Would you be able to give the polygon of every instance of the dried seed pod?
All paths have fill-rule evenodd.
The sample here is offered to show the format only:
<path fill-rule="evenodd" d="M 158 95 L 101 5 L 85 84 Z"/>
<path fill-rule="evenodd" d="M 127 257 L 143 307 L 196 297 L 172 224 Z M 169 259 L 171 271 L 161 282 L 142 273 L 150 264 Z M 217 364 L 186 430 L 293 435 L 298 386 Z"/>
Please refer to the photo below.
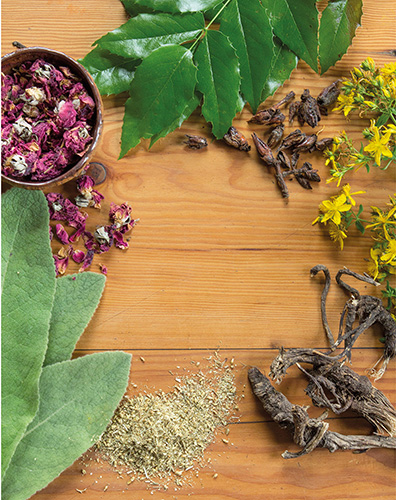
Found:
<path fill-rule="evenodd" d="M 323 89 L 316 99 L 318 104 L 320 108 L 324 108 L 326 109 L 334 104 L 337 100 L 340 93 L 340 89 L 338 87 L 340 80 L 337 80 L 327 87 Z"/>
<path fill-rule="evenodd" d="M 308 162 L 304 162 L 304 163 L 301 168 L 302 174 L 303 172 L 304 177 L 311 181 L 316 182 L 320 182 L 321 180 L 317 169 L 313 169 L 311 164 Z"/>
<path fill-rule="evenodd" d="M 285 125 L 281 124 L 277 126 L 276 126 L 271 132 L 268 138 L 267 143 L 269 147 L 273 148 L 279 144 L 282 139 L 284 131 L 284 126 Z"/>
<path fill-rule="evenodd" d="M 265 125 L 269 125 L 278 124 L 282 123 L 285 119 L 285 115 L 278 110 L 279 109 L 273 108 L 262 110 L 256 113 L 247 123 L 255 123 Z"/>
<path fill-rule="evenodd" d="M 319 107 L 316 99 L 311 96 L 309 89 L 305 89 L 301 97 L 301 104 L 298 115 L 300 122 L 306 123 L 313 128 L 317 126 L 321 118 Z"/>
<path fill-rule="evenodd" d="M 292 164 L 290 158 L 283 152 L 285 151 L 279 151 L 277 155 L 277 159 L 282 167 L 288 170 L 292 170 L 293 169 Z"/>
<path fill-rule="evenodd" d="M 315 149 L 319 151 L 323 151 L 328 148 L 333 144 L 333 138 L 323 138 L 315 143 Z"/>
<path fill-rule="evenodd" d="M 248 143 L 246 138 L 234 127 L 230 127 L 227 133 L 224 135 L 223 139 L 226 143 L 227 144 L 233 147 L 242 151 L 250 151 L 251 147 Z"/>
<path fill-rule="evenodd" d="M 294 118 L 298 116 L 299 108 L 301 105 L 301 101 L 297 101 L 292 103 L 291 103 L 289 107 L 289 124 L 292 125 L 294 120 Z"/>
<path fill-rule="evenodd" d="M 296 129 L 296 130 L 287 135 L 283 140 L 279 150 L 288 149 L 292 149 L 296 146 L 304 141 L 306 137 L 306 134 L 301 131 L 300 129 Z"/>
<path fill-rule="evenodd" d="M 201 149 L 208 146 L 208 143 L 206 138 L 200 136 L 194 135 L 190 135 L 186 134 L 187 139 L 188 140 L 183 142 L 191 149 Z"/>
<path fill-rule="evenodd" d="M 317 141 L 317 134 L 313 134 L 311 135 L 306 136 L 302 142 L 294 146 L 292 146 L 293 151 L 306 152 L 310 152 L 314 150 L 315 149 L 315 145 Z"/>
<path fill-rule="evenodd" d="M 261 160 L 269 167 L 274 167 L 277 162 L 271 150 L 266 143 L 259 138 L 254 132 L 252 136 L 256 148 Z"/>

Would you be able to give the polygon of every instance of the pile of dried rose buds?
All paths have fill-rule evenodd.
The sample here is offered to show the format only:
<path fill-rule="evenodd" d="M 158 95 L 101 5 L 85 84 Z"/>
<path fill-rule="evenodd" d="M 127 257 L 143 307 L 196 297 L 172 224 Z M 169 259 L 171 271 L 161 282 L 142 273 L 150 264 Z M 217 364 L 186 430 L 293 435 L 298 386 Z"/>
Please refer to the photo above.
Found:
<path fill-rule="evenodd" d="M 95 102 L 77 76 L 72 73 L 68 67 L 61 66 L 57 68 L 42 59 L 24 63 L 7 75 L 2 74 L 2 86 L 1 90 L 2 108 L 2 173 L 8 177 L 32 181 L 43 181 L 55 178 L 72 166 L 84 154 L 92 139 L 92 131 L 95 107 Z"/>
<path fill-rule="evenodd" d="M 50 193 L 46 195 L 49 208 L 50 219 L 59 222 L 54 226 L 57 239 L 64 245 L 54 257 L 57 276 L 64 274 L 71 258 L 76 263 L 81 265 L 79 272 L 85 271 L 92 263 L 94 255 L 109 251 L 112 246 L 123 249 L 128 249 L 128 242 L 124 239 L 124 235 L 131 230 L 137 221 L 131 218 L 132 207 L 127 203 L 119 205 L 111 203 L 109 214 L 109 224 L 97 226 L 93 233 L 86 229 L 86 220 L 89 214 L 81 212 L 80 208 L 92 207 L 100 209 L 103 195 L 94 189 L 95 182 L 90 176 L 84 175 L 77 179 L 77 189 L 79 193 L 74 203 L 59 193 Z M 84 242 L 85 250 L 74 249 L 73 245 L 81 238 Z M 61 222 L 75 229 L 70 236 Z M 50 238 L 54 237 L 53 229 L 50 225 Z M 106 266 L 101 266 L 103 274 L 107 274 Z"/>

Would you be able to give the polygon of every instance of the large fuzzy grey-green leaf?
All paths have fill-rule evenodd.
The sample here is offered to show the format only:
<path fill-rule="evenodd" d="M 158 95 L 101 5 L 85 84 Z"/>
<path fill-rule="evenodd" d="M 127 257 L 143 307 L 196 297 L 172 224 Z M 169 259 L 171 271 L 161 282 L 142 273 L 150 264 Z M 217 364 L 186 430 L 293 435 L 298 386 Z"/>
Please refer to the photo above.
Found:
<path fill-rule="evenodd" d="M 2 240 L 2 298 L 1 302 L 2 336 L 1 346 L 2 352 L 1 374 L 2 400 L 2 475 L 6 469 L 15 449 L 27 426 L 36 413 L 38 405 L 38 382 L 47 346 L 49 324 L 55 289 L 55 268 L 49 240 L 49 216 L 47 202 L 42 192 L 13 188 L 2 195 L 2 224 L 1 228 Z"/>
<path fill-rule="evenodd" d="M 24 500 L 43 488 L 88 449 L 105 429 L 126 389 L 132 355 L 122 352 L 104 352 L 51 365 L 44 368 L 40 380 L 40 401 L 39 408 L 35 417 L 28 427 L 13 456 L 2 484 L 2 498 L 9 500 Z"/>

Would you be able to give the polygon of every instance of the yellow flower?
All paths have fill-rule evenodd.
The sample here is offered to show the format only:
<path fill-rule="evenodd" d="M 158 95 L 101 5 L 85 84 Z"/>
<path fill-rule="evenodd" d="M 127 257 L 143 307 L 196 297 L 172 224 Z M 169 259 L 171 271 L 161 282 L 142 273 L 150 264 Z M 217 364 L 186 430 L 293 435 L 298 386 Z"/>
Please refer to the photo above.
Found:
<path fill-rule="evenodd" d="M 351 197 L 354 195 L 359 194 L 363 194 L 366 192 L 364 191 L 359 191 L 352 193 L 350 191 L 350 186 L 351 185 L 347 184 L 343 186 L 342 191 L 345 195 L 346 197 L 348 202 L 353 206 L 354 206 L 356 205 L 356 201 Z"/>
<path fill-rule="evenodd" d="M 343 110 L 345 117 L 349 114 L 351 110 L 355 108 L 354 103 L 354 94 L 352 91 L 349 95 L 341 94 L 339 96 L 337 101 L 338 105 L 337 107 L 333 108 L 333 111 L 336 111 Z"/>
<path fill-rule="evenodd" d="M 392 153 L 387 145 L 389 138 L 387 133 L 381 137 L 379 130 L 375 125 L 369 128 L 373 130 L 374 136 L 370 141 L 368 145 L 363 150 L 371 153 L 375 155 L 375 163 L 379 166 L 381 161 L 381 157 L 384 156 L 388 157 L 392 157 Z"/>
<path fill-rule="evenodd" d="M 395 75 L 396 77 L 396 62 L 392 63 L 388 63 L 383 66 L 380 70 L 382 75 Z"/>
<path fill-rule="evenodd" d="M 392 218 L 394 219 L 394 215 L 396 211 L 396 206 L 395 206 L 387 212 L 383 212 L 382 210 L 377 207 L 371 207 L 373 212 L 372 217 L 373 223 L 367 225 L 366 228 L 369 228 L 381 226 L 384 233 L 386 239 L 389 240 L 390 238 L 386 226 L 391 224 L 396 225 L 396 220 L 389 220 Z"/>
<path fill-rule="evenodd" d="M 370 251 L 370 257 L 371 259 L 368 264 L 368 271 L 371 276 L 375 279 L 378 277 L 379 271 L 379 264 L 378 259 L 381 253 L 381 249 L 375 249 L 371 248 Z"/>
<path fill-rule="evenodd" d="M 329 220 L 333 221 L 335 225 L 340 225 L 341 221 L 341 213 L 350 210 L 351 205 L 346 203 L 347 199 L 344 193 L 343 193 L 336 197 L 331 200 L 325 200 L 320 204 L 319 209 L 325 215 L 321 218 L 321 222 L 325 223 L 328 219 Z"/>
<path fill-rule="evenodd" d="M 335 224 L 334 222 L 330 221 L 328 229 L 329 234 L 331 239 L 337 243 L 339 244 L 340 250 L 343 250 L 344 244 L 344 239 L 348 238 L 347 237 L 347 234 L 343 231 L 341 227 Z"/>
<path fill-rule="evenodd" d="M 396 240 L 393 239 L 389 241 L 386 249 L 386 253 L 385 253 L 379 258 L 387 264 L 396 265 L 396 260 L 394 263 L 392 262 L 396 257 Z"/>

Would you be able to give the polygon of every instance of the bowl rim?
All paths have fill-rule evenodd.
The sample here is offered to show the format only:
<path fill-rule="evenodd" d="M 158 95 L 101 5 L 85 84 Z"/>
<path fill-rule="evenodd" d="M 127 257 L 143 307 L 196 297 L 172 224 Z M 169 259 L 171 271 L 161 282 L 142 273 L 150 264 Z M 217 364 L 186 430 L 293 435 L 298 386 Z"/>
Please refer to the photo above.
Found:
<path fill-rule="evenodd" d="M 75 59 L 61 51 L 40 46 L 19 48 L 1 57 L 2 73 L 5 64 L 7 64 L 19 55 L 26 56 L 25 60 L 18 63 L 21 64 L 29 59 L 28 55 L 36 59 L 42 57 L 45 59 L 45 55 L 64 59 L 66 65 L 77 71 L 82 78 L 87 90 L 95 102 L 95 115 L 92 140 L 84 154 L 78 161 L 67 170 L 57 177 L 43 181 L 33 181 L 21 180 L 4 175 L 1 170 L 1 177 L 3 181 L 14 186 L 32 189 L 40 189 L 52 186 L 60 185 L 78 176 L 79 172 L 88 164 L 93 153 L 99 142 L 103 128 L 103 102 L 99 91 L 92 77 L 86 68 Z"/>

